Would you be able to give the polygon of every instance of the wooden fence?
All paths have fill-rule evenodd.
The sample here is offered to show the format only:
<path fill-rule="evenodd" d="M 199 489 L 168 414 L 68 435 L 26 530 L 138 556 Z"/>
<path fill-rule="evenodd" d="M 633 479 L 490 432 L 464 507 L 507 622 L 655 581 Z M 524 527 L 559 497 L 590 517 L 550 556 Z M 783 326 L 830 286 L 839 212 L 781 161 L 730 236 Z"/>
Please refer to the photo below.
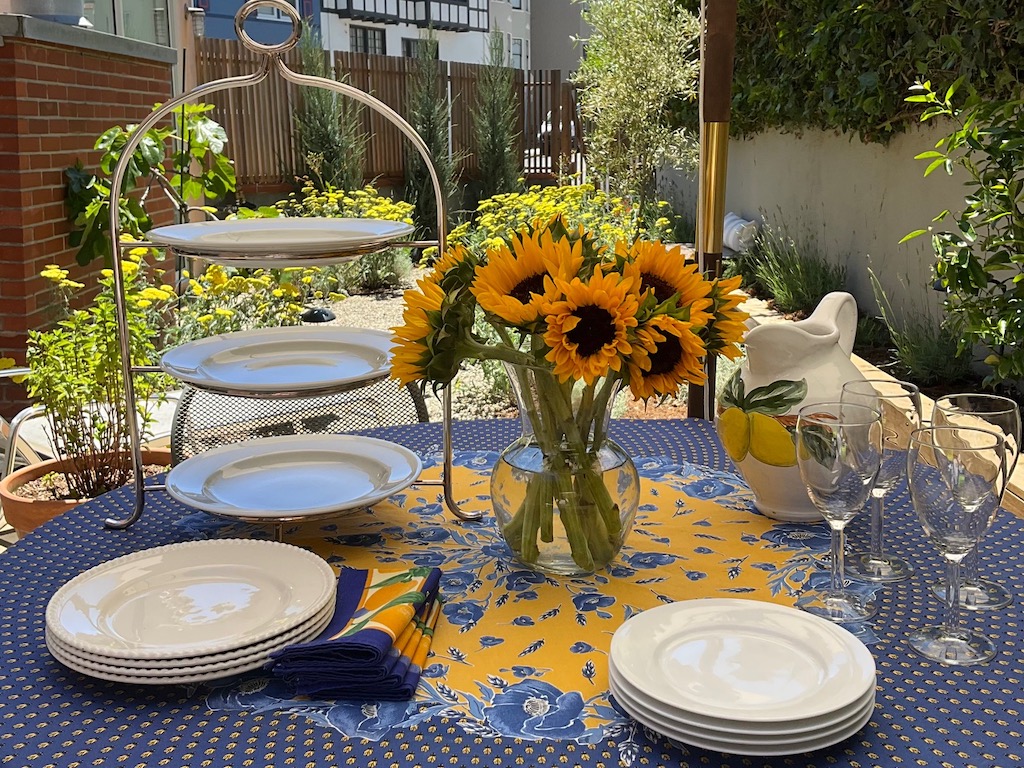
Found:
<path fill-rule="evenodd" d="M 293 116 L 302 106 L 302 89 L 273 74 L 266 81 L 251 87 L 209 93 L 205 100 L 215 106 L 211 116 L 223 125 L 229 138 L 228 152 L 235 162 L 239 186 L 244 192 L 270 191 L 288 187 L 307 170 L 298 145 Z M 515 87 L 519 102 L 520 146 L 515 149 L 523 156 L 524 175 L 529 181 L 553 179 L 559 170 L 573 172 L 581 168 L 582 138 L 572 85 L 563 82 L 559 69 L 515 73 Z M 378 98 L 404 116 L 414 60 L 400 57 L 335 52 L 332 63 L 339 76 L 344 72 L 352 85 Z M 451 118 L 451 151 L 462 158 L 461 169 L 464 181 L 476 177 L 477 167 L 472 117 L 481 65 L 439 61 L 439 76 L 444 77 Z M 398 129 L 380 114 L 367 108 L 363 113 L 364 127 L 369 137 L 364 176 L 382 186 L 400 186 L 404 177 L 404 159 L 408 145 Z M 233 40 L 200 39 L 198 78 L 203 83 L 256 71 L 260 57 Z M 298 52 L 293 50 L 284 55 L 285 63 L 296 72 L 302 70 Z"/>

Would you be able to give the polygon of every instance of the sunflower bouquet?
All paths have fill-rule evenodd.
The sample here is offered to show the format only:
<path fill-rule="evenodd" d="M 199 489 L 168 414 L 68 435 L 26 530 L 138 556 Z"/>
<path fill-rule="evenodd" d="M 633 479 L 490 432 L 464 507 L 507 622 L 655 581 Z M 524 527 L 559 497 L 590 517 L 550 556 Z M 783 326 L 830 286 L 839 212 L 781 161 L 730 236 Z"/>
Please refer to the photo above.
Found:
<path fill-rule="evenodd" d="M 711 353 L 736 358 L 746 316 L 739 308 L 738 279 L 708 280 L 674 248 L 655 241 L 620 242 L 606 250 L 584 229 L 570 230 L 561 217 L 538 222 L 477 254 L 458 244 L 447 251 L 415 288 L 406 292 L 403 325 L 394 329 L 393 376 L 404 384 L 414 382 L 439 388 L 450 385 L 465 359 L 504 361 L 518 397 L 525 429 L 517 461 L 510 460 L 507 449 L 492 479 L 492 499 L 505 539 L 522 562 L 544 569 L 545 553 L 563 542 L 566 559 L 577 572 L 591 571 L 610 562 L 622 544 L 637 503 L 638 489 L 624 502 L 621 476 L 611 473 L 603 456 L 610 405 L 623 384 L 641 400 L 676 394 L 684 383 L 704 383 L 703 359 Z M 507 464 L 529 477 L 524 490 L 509 494 L 500 481 Z M 478 313 L 491 333 L 479 333 Z"/>

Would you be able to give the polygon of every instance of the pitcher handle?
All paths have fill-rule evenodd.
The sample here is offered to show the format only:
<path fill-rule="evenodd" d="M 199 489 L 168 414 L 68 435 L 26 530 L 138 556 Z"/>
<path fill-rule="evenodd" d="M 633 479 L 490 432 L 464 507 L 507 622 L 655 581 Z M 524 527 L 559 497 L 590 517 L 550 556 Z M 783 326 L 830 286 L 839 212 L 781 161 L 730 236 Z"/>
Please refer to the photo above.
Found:
<path fill-rule="evenodd" d="M 839 333 L 838 345 L 847 356 L 852 354 L 856 337 L 858 315 L 856 300 L 849 292 L 831 292 L 822 298 L 809 319 L 825 322 L 830 321 L 837 329 Z"/>

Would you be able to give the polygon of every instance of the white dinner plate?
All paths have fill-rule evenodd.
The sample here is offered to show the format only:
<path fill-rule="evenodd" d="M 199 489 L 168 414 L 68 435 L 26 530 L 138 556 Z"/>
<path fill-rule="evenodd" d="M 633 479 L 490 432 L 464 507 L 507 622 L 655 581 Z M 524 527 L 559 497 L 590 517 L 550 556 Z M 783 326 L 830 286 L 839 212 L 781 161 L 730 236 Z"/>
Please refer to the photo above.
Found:
<path fill-rule="evenodd" d="M 683 730 L 693 732 L 706 732 L 708 736 L 721 739 L 736 736 L 758 740 L 773 737 L 804 738 L 817 731 L 834 727 L 845 722 L 875 700 L 876 690 L 872 687 L 865 691 L 863 695 L 847 706 L 820 716 L 783 722 L 751 723 L 709 717 L 670 707 L 649 697 L 626 682 L 609 663 L 609 682 L 614 686 L 617 698 L 622 695 L 656 718 L 678 725 Z"/>
<path fill-rule="evenodd" d="M 630 715 L 641 719 L 661 732 L 671 731 L 691 737 L 725 742 L 743 747 L 772 747 L 789 748 L 792 744 L 817 739 L 846 734 L 851 726 L 862 721 L 865 714 L 874 708 L 875 692 L 871 691 L 863 704 L 847 710 L 842 718 L 830 724 L 810 729 L 801 733 L 786 733 L 766 732 L 758 734 L 725 731 L 695 727 L 668 717 L 647 707 L 618 685 L 613 679 L 609 687 L 619 703 Z"/>
<path fill-rule="evenodd" d="M 196 667 L 209 668 L 216 666 L 233 666 L 250 660 L 259 655 L 267 655 L 286 646 L 303 642 L 319 633 L 333 618 L 335 605 L 333 601 L 313 617 L 294 629 L 260 642 L 245 646 L 233 651 L 174 659 L 129 659 L 92 653 L 75 648 L 56 638 L 47 629 L 46 640 L 48 646 L 54 645 L 65 654 L 86 666 L 90 664 L 108 667 L 125 674 L 132 671 L 145 675 L 176 669 L 188 674 L 197 671 Z"/>
<path fill-rule="evenodd" d="M 123 674 L 111 669 L 91 669 L 84 666 L 75 659 L 51 644 L 48 648 L 50 653 L 58 662 L 75 671 L 88 676 L 114 682 L 147 685 L 160 685 L 187 684 L 224 678 L 258 669 L 266 663 L 266 658 L 253 659 L 234 668 L 218 668 L 190 674 L 176 674 L 168 676 L 157 676 L 133 673 Z"/>
<path fill-rule="evenodd" d="M 305 623 L 334 599 L 337 578 L 331 566 L 317 555 L 291 545 L 267 541 L 226 539 L 197 541 L 162 546 L 120 557 L 88 570 L 63 585 L 50 600 L 46 612 L 46 627 L 63 643 L 83 651 L 125 659 L 177 659 L 211 654 L 250 646 Z"/>
<path fill-rule="evenodd" d="M 403 222 L 374 219 L 314 217 L 276 218 L 193 222 L 154 228 L 145 235 L 154 245 L 170 248 L 183 255 L 200 257 L 206 260 L 234 266 L 272 268 L 302 265 L 308 263 L 325 264 L 340 263 L 379 249 L 412 234 L 415 227 Z"/>
<path fill-rule="evenodd" d="M 873 706 L 846 729 L 832 735 L 795 740 L 786 744 L 762 745 L 744 745 L 728 739 L 722 740 L 678 732 L 672 733 L 665 729 L 634 715 L 634 719 L 668 738 L 675 743 L 723 752 L 723 753 L 748 756 L 778 756 L 810 752 L 828 747 L 843 741 L 860 731 L 869 721 L 873 712 Z"/>
<path fill-rule="evenodd" d="M 166 478 L 166 489 L 173 498 L 187 505 L 222 516 L 250 520 L 297 520 L 336 514 L 371 506 L 412 484 L 421 472 L 421 462 L 417 455 L 405 447 L 384 440 L 354 435 L 329 435 L 317 434 L 269 437 L 218 447 L 189 458 L 171 469 Z"/>
<path fill-rule="evenodd" d="M 617 671 L 631 685 L 657 701 L 685 711 L 738 722 L 784 722 L 823 715 L 846 707 L 875 685 L 875 663 L 865 646 L 850 633 L 826 620 L 796 609 L 752 600 L 716 598 L 685 601 L 654 607 L 630 618 L 614 633 L 609 654 Z"/>
<path fill-rule="evenodd" d="M 255 329 L 204 338 L 178 346 L 164 353 L 161 359 L 161 368 L 175 378 L 205 390 L 227 394 L 255 395 L 308 394 L 342 391 L 372 383 L 386 377 L 390 373 L 392 338 L 389 332 L 330 326 L 309 327 L 301 326 Z"/>
<path fill-rule="evenodd" d="M 193 664 L 148 662 L 145 667 L 129 663 L 121 664 L 111 661 L 98 661 L 84 656 L 46 632 L 46 644 L 51 653 L 59 653 L 63 658 L 73 663 L 78 670 L 89 674 L 99 672 L 127 677 L 178 678 L 187 676 L 217 673 L 225 676 L 252 669 L 269 661 L 273 653 L 294 644 L 305 642 L 320 633 L 330 623 L 334 613 L 318 618 L 315 622 L 305 624 L 301 631 L 287 640 L 279 640 L 273 644 L 263 646 L 260 650 L 247 653 L 231 659 L 206 663 L 206 657 L 196 657 Z"/>

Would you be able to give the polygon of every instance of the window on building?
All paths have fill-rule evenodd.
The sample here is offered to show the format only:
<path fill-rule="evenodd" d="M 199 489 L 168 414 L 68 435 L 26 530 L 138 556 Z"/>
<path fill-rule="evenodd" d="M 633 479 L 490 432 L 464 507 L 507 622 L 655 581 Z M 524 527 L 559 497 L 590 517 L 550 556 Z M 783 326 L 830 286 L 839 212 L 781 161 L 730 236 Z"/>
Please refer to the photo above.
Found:
<path fill-rule="evenodd" d="M 528 0 L 509 0 L 511 7 L 515 9 L 525 10 L 528 6 Z"/>
<path fill-rule="evenodd" d="M 83 14 L 96 30 L 167 46 L 170 41 L 170 33 L 168 21 L 168 0 L 87 0 L 83 5 Z"/>
<path fill-rule="evenodd" d="M 265 6 L 261 6 L 256 9 L 256 17 L 261 19 L 274 20 L 290 20 L 284 13 L 277 9 Z M 290 5 L 295 6 L 297 10 L 301 11 L 298 6 L 298 0 L 286 0 Z"/>
<path fill-rule="evenodd" d="M 512 37 L 510 43 L 509 49 L 510 67 L 517 69 L 524 69 L 524 39 Z"/>
<path fill-rule="evenodd" d="M 350 50 L 357 53 L 378 54 L 382 55 L 386 53 L 384 29 L 350 25 Z"/>
<path fill-rule="evenodd" d="M 419 56 L 426 45 L 426 41 L 419 38 L 402 38 L 402 56 L 409 58 L 416 58 Z M 433 50 L 433 59 L 439 59 L 439 46 L 434 45 Z"/>

